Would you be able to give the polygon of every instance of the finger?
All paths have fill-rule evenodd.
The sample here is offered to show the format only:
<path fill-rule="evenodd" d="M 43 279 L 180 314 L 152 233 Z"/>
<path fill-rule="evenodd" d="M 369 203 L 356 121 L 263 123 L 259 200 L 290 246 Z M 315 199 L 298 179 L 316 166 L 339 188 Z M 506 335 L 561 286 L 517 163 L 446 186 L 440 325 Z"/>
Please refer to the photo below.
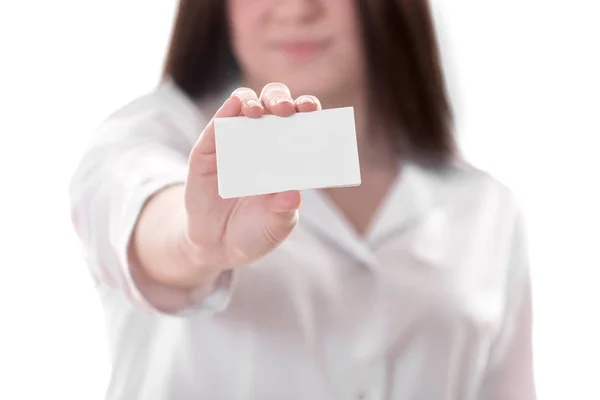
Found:
<path fill-rule="evenodd" d="M 309 95 L 304 95 L 299 97 L 295 100 L 296 108 L 296 112 L 308 112 L 315 111 L 323 109 L 320 102 L 315 96 Z"/>
<path fill-rule="evenodd" d="M 268 242 L 272 245 L 277 245 L 284 241 L 290 234 L 293 230 L 297 223 L 299 214 L 297 210 L 284 213 L 276 214 L 270 214 L 267 219 L 265 225 L 265 235 Z"/>
<path fill-rule="evenodd" d="M 286 213 L 291 212 L 296 210 L 300 207 L 301 203 L 301 196 L 300 191 L 294 190 L 278 193 L 270 194 L 267 200 L 267 205 L 270 211 L 277 213 Z"/>
<path fill-rule="evenodd" d="M 232 93 L 232 97 L 236 97 L 239 98 L 242 104 L 241 109 L 242 115 L 252 118 L 258 118 L 264 114 L 264 109 L 257 95 L 253 90 L 249 88 L 242 87 L 237 89 Z"/>
<path fill-rule="evenodd" d="M 213 118 L 206 127 L 195 144 L 192 150 L 192 155 L 196 154 L 201 155 L 211 155 L 215 153 L 215 144 L 214 121 L 215 118 L 220 118 L 238 116 L 240 115 L 242 105 L 240 99 L 236 97 L 231 97 L 224 102 L 224 103 L 215 114 Z"/>
<path fill-rule="evenodd" d="M 268 83 L 263 89 L 260 96 L 260 99 L 267 112 L 274 115 L 285 117 L 292 115 L 296 110 L 295 104 L 291 96 L 291 92 L 287 86 L 281 83 Z"/>
<path fill-rule="evenodd" d="M 265 226 L 267 239 L 273 244 L 279 244 L 289 235 L 297 224 L 299 212 L 298 211 L 301 201 L 301 196 L 299 191 L 290 191 L 282 193 L 270 194 L 267 203 L 271 212 L 267 218 Z"/>

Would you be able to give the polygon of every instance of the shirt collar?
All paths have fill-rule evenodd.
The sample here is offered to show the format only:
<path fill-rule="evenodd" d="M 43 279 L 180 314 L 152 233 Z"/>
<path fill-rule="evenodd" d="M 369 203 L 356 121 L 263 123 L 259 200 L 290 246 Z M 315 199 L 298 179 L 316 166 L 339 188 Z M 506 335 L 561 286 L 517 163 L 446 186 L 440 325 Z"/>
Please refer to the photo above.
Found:
<path fill-rule="evenodd" d="M 449 194 L 448 185 L 444 182 L 444 168 L 429 168 L 410 162 L 400 163 L 400 173 L 375 215 L 368 231 L 363 237 L 359 236 L 327 196 L 317 190 L 308 190 L 303 192 L 303 204 L 300 210 L 300 223 L 333 246 L 337 247 L 362 263 L 376 268 L 378 264 L 375 252 L 383 243 L 407 229 L 429 212 L 447 201 Z"/>

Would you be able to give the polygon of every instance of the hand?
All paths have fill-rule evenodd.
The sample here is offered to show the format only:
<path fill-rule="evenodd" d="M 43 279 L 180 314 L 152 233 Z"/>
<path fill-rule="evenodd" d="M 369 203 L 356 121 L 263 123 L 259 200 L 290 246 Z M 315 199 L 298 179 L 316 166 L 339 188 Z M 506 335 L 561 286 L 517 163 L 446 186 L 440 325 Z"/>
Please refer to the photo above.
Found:
<path fill-rule="evenodd" d="M 291 232 L 296 225 L 301 199 L 300 191 L 295 191 L 232 199 L 223 199 L 218 195 L 214 123 L 212 119 L 199 138 L 190 155 L 188 176 L 185 189 L 185 203 L 187 215 L 187 238 L 198 252 L 198 258 L 203 265 L 219 270 L 231 269 L 248 264 L 267 254 L 279 245 Z M 264 114 L 271 114 L 286 118 L 296 112 L 309 112 L 321 109 L 320 101 L 315 96 L 302 96 L 293 101 L 290 91 L 285 85 L 278 83 L 270 83 L 264 87 L 259 97 L 254 91 L 248 88 L 237 88 L 217 112 L 214 117 L 245 116 L 251 118 L 259 118 Z"/>

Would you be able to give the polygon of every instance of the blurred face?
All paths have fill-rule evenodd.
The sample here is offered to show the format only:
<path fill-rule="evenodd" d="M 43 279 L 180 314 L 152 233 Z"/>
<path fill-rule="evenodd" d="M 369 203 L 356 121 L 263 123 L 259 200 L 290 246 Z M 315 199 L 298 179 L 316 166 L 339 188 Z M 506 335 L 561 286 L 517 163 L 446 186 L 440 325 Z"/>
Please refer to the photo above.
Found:
<path fill-rule="evenodd" d="M 268 82 L 282 82 L 289 87 L 294 97 L 305 94 L 315 95 L 325 102 L 330 98 L 348 98 L 349 92 L 362 84 L 364 74 L 362 41 L 355 0 L 228 0 L 228 12 L 233 52 L 241 69 L 244 84 L 258 91 Z"/>

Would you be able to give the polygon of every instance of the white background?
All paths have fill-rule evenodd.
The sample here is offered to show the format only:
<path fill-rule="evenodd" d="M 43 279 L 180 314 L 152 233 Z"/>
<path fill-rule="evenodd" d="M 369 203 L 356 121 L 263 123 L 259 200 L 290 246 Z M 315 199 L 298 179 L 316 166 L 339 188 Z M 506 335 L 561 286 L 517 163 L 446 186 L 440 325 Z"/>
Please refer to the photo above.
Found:
<path fill-rule="evenodd" d="M 174 0 L 2 0 L 0 7 L 0 237 L 0 399 L 102 399 L 109 375 L 102 309 L 84 266 L 69 220 L 67 184 L 87 135 L 110 111 L 153 87 L 159 75 L 174 10 Z M 458 116 L 458 128 L 466 154 L 477 165 L 492 172 L 516 191 L 528 217 L 534 287 L 536 376 L 541 400 L 600 400 L 600 174 L 598 139 L 600 135 L 600 3 L 595 0 L 436 0 L 436 6 L 449 78 Z"/>

